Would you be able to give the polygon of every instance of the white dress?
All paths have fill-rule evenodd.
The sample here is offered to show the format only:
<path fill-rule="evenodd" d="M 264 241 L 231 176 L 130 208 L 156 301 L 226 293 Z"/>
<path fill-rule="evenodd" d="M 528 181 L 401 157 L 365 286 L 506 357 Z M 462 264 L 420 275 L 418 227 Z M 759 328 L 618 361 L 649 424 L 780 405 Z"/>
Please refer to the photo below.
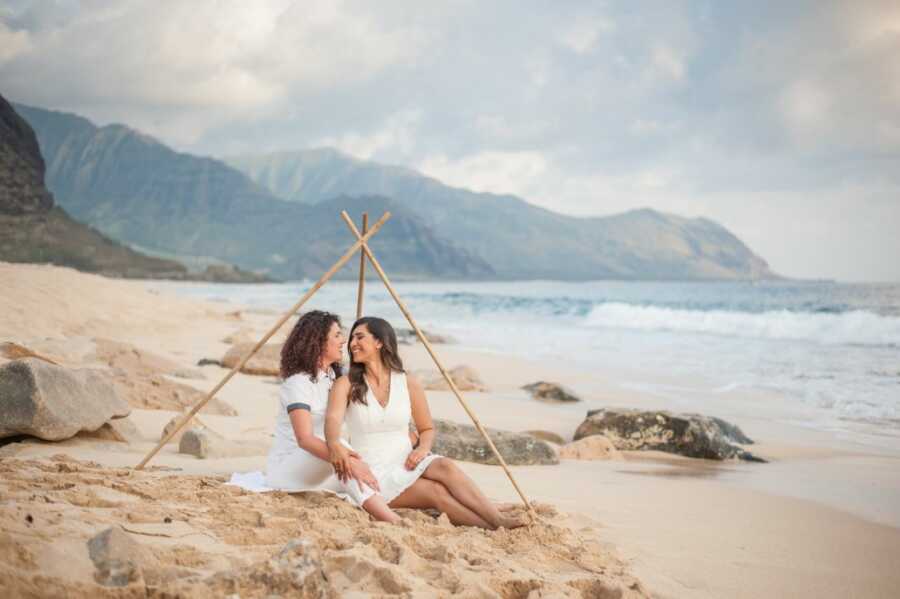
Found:
<path fill-rule="evenodd" d="M 309 410 L 312 420 L 313 434 L 324 441 L 324 423 L 329 393 L 334 381 L 334 376 L 330 368 L 327 373 L 320 370 L 316 382 L 306 373 L 295 374 L 284 381 L 279 391 L 280 401 L 273 442 L 268 456 L 265 483 L 267 488 L 288 491 L 307 491 L 318 490 L 336 493 L 360 507 L 375 492 L 353 479 L 343 484 L 334 473 L 332 465 L 298 446 L 289 414 L 296 409 Z"/>
<path fill-rule="evenodd" d="M 406 470 L 405 462 L 412 449 L 408 428 L 411 415 L 411 406 L 405 373 L 392 372 L 389 397 L 387 407 L 382 407 L 370 389 L 367 393 L 365 405 L 355 402 L 349 402 L 345 420 L 350 440 L 354 448 L 368 465 L 379 483 L 380 493 L 386 501 L 390 502 L 421 477 L 428 465 L 440 456 L 430 453 L 412 470 Z"/>

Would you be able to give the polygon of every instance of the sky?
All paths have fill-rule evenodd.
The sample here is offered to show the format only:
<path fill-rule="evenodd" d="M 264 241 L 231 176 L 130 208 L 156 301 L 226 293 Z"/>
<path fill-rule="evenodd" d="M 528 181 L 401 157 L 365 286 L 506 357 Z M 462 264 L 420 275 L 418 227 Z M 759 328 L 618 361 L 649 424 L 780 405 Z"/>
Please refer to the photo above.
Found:
<path fill-rule="evenodd" d="M 411 167 L 453 186 L 514 195 L 551 210 L 574 215 L 605 215 L 647 206 L 669 213 L 712 218 L 729 228 L 782 275 L 860 281 L 900 281 L 900 1 L 731 2 L 709 1 L 536 2 L 520 1 L 397 2 L 94 0 L 6 0 L 0 8 L 0 93 L 13 101 L 80 114 L 99 124 L 124 123 L 185 152 L 217 156 L 332 146 L 358 158 Z"/>

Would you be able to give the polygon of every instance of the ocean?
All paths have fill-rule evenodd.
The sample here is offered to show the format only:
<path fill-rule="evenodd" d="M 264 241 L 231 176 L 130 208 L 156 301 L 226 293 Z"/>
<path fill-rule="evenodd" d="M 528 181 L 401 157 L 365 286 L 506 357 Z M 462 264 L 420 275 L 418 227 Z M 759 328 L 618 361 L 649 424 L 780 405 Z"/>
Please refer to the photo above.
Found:
<path fill-rule="evenodd" d="M 900 284 L 849 284 L 825 282 L 579 282 L 525 281 L 517 282 L 407 282 L 394 285 L 422 328 L 454 337 L 463 348 L 548 360 L 611 376 L 621 387 L 657 396 L 668 402 L 691 397 L 702 399 L 704 407 L 745 392 L 762 392 L 787 406 L 804 406 L 802 419 L 794 424 L 851 436 L 882 437 L 892 445 L 900 438 Z M 154 282 L 150 286 L 180 295 L 280 311 L 289 308 L 311 285 L 311 281 L 257 285 Z M 336 311 L 349 327 L 356 311 L 356 282 L 334 281 L 322 288 L 305 307 Z M 384 316 L 398 328 L 407 328 L 406 321 L 379 280 L 367 280 L 364 314 Z"/>

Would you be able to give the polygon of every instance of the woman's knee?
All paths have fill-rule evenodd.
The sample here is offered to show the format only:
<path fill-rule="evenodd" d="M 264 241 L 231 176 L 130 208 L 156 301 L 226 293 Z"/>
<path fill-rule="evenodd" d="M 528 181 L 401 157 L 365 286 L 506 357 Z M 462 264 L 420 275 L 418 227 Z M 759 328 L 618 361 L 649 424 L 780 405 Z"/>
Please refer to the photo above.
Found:
<path fill-rule="evenodd" d="M 459 468 L 450 458 L 441 457 L 436 459 L 429 465 L 428 472 L 435 477 L 439 478 L 453 476 L 460 472 Z"/>

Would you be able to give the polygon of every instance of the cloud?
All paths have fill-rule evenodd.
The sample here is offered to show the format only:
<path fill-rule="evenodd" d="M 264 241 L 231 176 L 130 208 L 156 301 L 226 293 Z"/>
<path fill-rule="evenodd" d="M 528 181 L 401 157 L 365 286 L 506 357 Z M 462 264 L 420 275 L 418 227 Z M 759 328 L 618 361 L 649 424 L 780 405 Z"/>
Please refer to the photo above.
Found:
<path fill-rule="evenodd" d="M 722 221 L 781 271 L 806 276 L 851 276 L 853 260 L 874 277 L 887 276 L 891 268 L 874 263 L 871 247 L 900 255 L 895 225 L 900 195 L 900 5 L 876 0 L 775 3 L 568 3 L 525 5 L 511 1 L 372 4 L 360 1 L 179 2 L 150 0 L 30 2 L 12 0 L 0 8 L 0 90 L 14 100 L 79 113 L 100 123 L 125 122 L 183 150 L 212 155 L 288 150 L 329 144 L 358 157 L 416 167 L 453 185 L 500 193 L 514 193 L 552 210 L 593 216 L 645 206 L 692 216 L 705 215 Z M 830 237 L 844 242 L 845 251 L 822 243 Z"/>
<path fill-rule="evenodd" d="M 339 137 L 323 137 L 312 145 L 319 146 L 328 146 L 336 148 L 345 153 L 360 159 L 377 159 L 379 153 L 388 149 L 395 153 L 410 154 L 415 145 L 416 132 L 419 121 L 422 115 L 422 111 L 417 109 L 409 109 L 390 116 L 382 126 L 372 133 L 364 134 L 353 132 L 345 133 Z"/>
<path fill-rule="evenodd" d="M 557 40 L 565 47 L 578 54 L 586 54 L 594 48 L 601 35 L 614 29 L 614 23 L 607 18 L 596 16 L 585 18 L 578 18 L 557 34 Z"/>
<path fill-rule="evenodd" d="M 31 48 L 30 34 L 26 31 L 12 31 L 0 20 L 0 65 L 10 61 L 19 55 L 28 52 Z"/>
<path fill-rule="evenodd" d="M 431 156 L 417 165 L 418 170 L 452 186 L 466 187 L 477 191 L 501 194 L 526 194 L 545 173 L 547 169 L 547 162 L 539 152 L 483 152 L 453 161 L 445 156 Z"/>

